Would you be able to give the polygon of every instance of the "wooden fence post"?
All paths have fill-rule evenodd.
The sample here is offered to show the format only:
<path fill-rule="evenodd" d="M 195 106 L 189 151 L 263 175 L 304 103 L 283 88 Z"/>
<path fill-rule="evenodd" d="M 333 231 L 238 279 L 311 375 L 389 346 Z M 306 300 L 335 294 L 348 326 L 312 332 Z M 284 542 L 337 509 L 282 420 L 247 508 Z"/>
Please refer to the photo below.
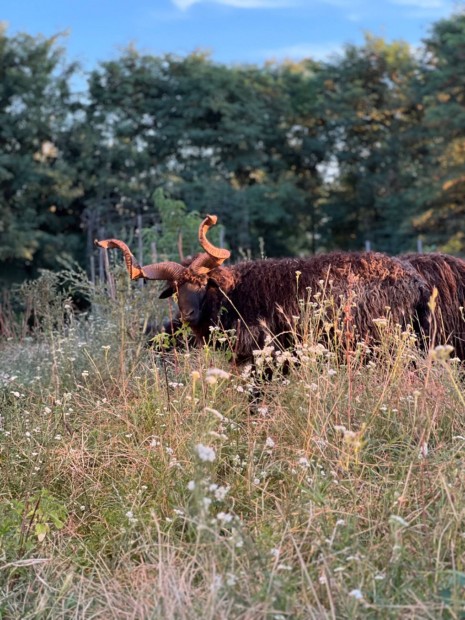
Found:
<path fill-rule="evenodd" d="M 136 233 L 138 241 L 138 259 L 139 265 L 143 266 L 143 251 L 142 228 L 142 215 L 139 213 L 137 216 L 137 226 Z M 141 289 L 144 285 L 144 281 L 141 277 L 138 282 Z"/>

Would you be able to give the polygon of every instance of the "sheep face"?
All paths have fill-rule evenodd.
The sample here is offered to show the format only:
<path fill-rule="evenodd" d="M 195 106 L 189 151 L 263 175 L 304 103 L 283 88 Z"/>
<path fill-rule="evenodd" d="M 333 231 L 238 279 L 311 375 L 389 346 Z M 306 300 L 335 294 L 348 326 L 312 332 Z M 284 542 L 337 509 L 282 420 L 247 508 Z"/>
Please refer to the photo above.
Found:
<path fill-rule="evenodd" d="M 205 320 L 204 313 L 208 292 L 212 287 L 217 288 L 217 284 L 209 278 L 203 285 L 197 282 L 185 282 L 176 287 L 177 297 L 177 301 L 182 321 L 186 323 L 192 328 L 196 328 Z M 175 288 L 171 288 L 169 294 L 167 289 L 162 296 L 167 297 L 175 292 Z"/>
<path fill-rule="evenodd" d="M 202 314 L 202 310 L 206 296 L 207 288 L 196 283 L 187 282 L 178 288 L 177 295 L 178 299 L 177 300 L 182 320 L 187 323 L 192 327 L 196 327 L 200 322 Z"/>

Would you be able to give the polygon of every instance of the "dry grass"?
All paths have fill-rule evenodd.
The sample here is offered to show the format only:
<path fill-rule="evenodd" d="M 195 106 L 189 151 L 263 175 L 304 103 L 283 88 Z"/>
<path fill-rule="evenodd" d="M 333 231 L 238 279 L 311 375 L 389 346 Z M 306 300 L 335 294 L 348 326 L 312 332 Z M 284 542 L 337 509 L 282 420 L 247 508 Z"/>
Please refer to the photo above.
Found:
<path fill-rule="evenodd" d="M 0 498 L 0 618 L 231 619 L 338 618 L 465 618 L 465 425 L 462 369 L 441 349 L 420 355 L 410 333 L 380 321 L 380 344 L 370 352 L 360 345 L 354 355 L 334 355 L 332 343 L 317 347 L 321 335 L 304 307 L 305 337 L 301 347 L 287 355 L 290 371 L 261 386 L 261 403 L 251 410 L 248 393 L 256 387 L 257 377 L 243 369 L 232 369 L 224 355 L 211 349 L 159 354 L 145 348 L 132 319 L 150 304 L 139 290 L 132 301 L 123 290 L 114 305 L 94 304 L 94 318 L 45 330 L 28 342 L 18 337 L 1 343 Z M 270 349 L 261 356 L 266 366 Z"/>

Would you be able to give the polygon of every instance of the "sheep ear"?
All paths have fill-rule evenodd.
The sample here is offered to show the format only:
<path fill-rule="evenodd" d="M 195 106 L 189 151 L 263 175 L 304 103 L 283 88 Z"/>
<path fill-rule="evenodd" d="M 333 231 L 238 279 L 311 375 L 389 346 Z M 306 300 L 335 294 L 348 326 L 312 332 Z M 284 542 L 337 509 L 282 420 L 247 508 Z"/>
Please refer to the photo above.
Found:
<path fill-rule="evenodd" d="M 176 289 L 172 286 L 169 286 L 166 288 L 160 293 L 159 298 L 160 299 L 165 299 L 172 296 L 174 294 L 175 290 Z"/>

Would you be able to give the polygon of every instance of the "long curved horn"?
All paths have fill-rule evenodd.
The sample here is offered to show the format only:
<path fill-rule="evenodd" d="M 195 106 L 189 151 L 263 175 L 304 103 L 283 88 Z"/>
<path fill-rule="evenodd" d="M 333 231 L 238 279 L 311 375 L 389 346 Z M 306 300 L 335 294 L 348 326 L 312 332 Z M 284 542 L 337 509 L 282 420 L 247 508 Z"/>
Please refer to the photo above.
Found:
<path fill-rule="evenodd" d="M 120 249 L 123 253 L 127 269 L 131 279 L 136 280 L 144 276 L 140 266 L 126 244 L 118 239 L 109 239 L 98 241 L 100 240 L 95 239 L 94 244 L 99 247 L 106 249 L 116 248 Z"/>
<path fill-rule="evenodd" d="M 181 275 L 185 272 L 186 268 L 178 263 L 171 261 L 164 261 L 166 262 L 152 264 L 141 267 L 141 270 L 144 278 L 151 280 L 160 280 L 175 281 L 179 279 Z"/>
<path fill-rule="evenodd" d="M 140 266 L 126 244 L 118 239 L 108 239 L 100 241 L 95 240 L 95 245 L 104 249 L 117 248 L 123 252 L 126 265 L 128 271 L 131 279 L 136 280 L 142 278 L 153 280 L 162 280 L 173 281 L 178 279 L 182 274 L 186 268 L 175 262 L 168 261 L 156 264 L 152 264 L 145 266 Z"/>
<path fill-rule="evenodd" d="M 198 235 L 199 241 L 203 249 L 214 259 L 216 259 L 216 266 L 220 265 L 231 256 L 228 250 L 216 247 L 207 240 L 206 234 L 210 227 L 216 225 L 217 221 L 217 215 L 207 215 L 207 216 L 200 225 Z"/>
<path fill-rule="evenodd" d="M 189 267 L 192 272 L 198 274 L 205 274 L 209 272 L 213 269 L 219 266 L 224 260 L 219 261 L 215 258 L 206 253 L 202 253 L 193 260 Z"/>

